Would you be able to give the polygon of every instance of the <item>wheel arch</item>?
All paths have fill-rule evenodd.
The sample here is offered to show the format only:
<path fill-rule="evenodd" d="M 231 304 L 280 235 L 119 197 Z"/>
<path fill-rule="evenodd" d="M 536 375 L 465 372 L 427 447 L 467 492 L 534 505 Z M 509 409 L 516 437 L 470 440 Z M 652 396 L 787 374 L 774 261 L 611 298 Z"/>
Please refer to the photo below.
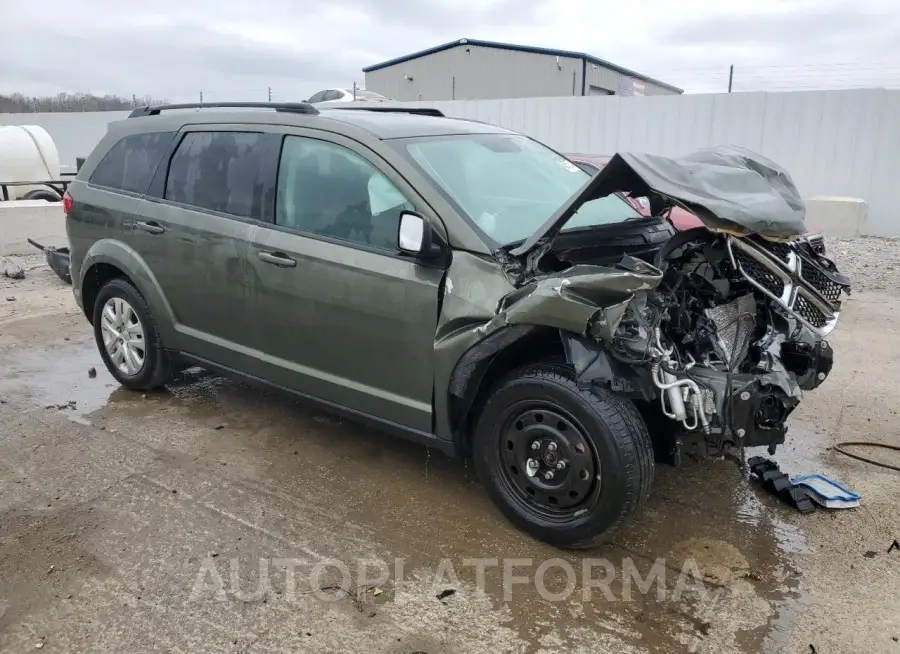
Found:
<path fill-rule="evenodd" d="M 108 239 L 95 242 L 84 258 L 78 281 L 83 310 L 89 321 L 93 322 L 93 304 L 100 289 L 109 279 L 122 278 L 130 282 L 145 299 L 157 323 L 160 335 L 164 342 L 171 342 L 174 328 L 173 313 L 158 282 L 145 261 L 131 248 L 122 242 Z"/>
<path fill-rule="evenodd" d="M 498 380 L 511 371 L 524 365 L 546 361 L 554 361 L 570 366 L 579 385 L 589 386 L 599 382 L 607 385 L 615 392 L 635 398 L 653 397 L 652 384 L 631 368 L 622 364 L 612 357 L 601 343 L 558 328 L 530 325 L 511 325 L 497 331 L 473 346 L 462 355 L 454 368 L 447 391 L 451 425 L 458 450 L 465 455 L 471 453 L 471 437 L 477 415 L 490 390 Z"/>

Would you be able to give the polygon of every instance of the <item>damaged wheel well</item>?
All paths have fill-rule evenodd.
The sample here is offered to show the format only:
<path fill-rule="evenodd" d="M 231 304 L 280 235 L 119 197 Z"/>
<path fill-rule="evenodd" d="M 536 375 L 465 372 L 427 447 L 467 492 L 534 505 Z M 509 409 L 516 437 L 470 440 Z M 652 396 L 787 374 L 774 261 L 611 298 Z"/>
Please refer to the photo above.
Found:
<path fill-rule="evenodd" d="M 551 328 L 520 325 L 506 328 L 495 333 L 474 346 L 462 356 L 451 378 L 449 393 L 451 425 L 463 454 L 468 455 L 471 450 L 470 436 L 480 408 L 490 391 L 499 379 L 511 370 L 530 363 L 552 360 L 565 361 L 565 352 L 559 330 Z"/>
<path fill-rule="evenodd" d="M 120 269 L 113 265 L 105 263 L 96 263 L 89 268 L 83 279 L 81 291 L 83 309 L 89 322 L 93 323 L 93 308 L 98 293 L 101 287 L 110 280 L 116 278 L 120 278 L 131 281 L 125 273 Z"/>
<path fill-rule="evenodd" d="M 633 399 L 650 400 L 654 395 L 651 383 L 637 372 L 621 364 L 609 355 L 603 346 L 597 342 L 560 329 L 527 325 L 514 325 L 496 332 L 474 346 L 461 357 L 451 378 L 448 391 L 451 426 L 462 454 L 467 455 L 472 451 L 470 439 L 481 407 L 498 380 L 512 370 L 525 365 L 542 362 L 554 362 L 569 368 L 580 385 L 605 384 L 614 392 Z"/>

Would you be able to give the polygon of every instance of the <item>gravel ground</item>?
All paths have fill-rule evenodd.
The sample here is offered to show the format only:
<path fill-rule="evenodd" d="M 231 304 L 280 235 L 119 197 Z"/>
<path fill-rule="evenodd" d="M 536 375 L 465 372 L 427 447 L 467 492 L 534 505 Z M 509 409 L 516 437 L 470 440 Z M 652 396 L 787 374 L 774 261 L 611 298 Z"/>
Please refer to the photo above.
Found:
<path fill-rule="evenodd" d="M 851 277 L 853 291 L 880 291 L 894 295 L 900 295 L 900 239 L 892 239 L 872 237 L 863 237 L 855 239 L 843 239 L 829 238 L 827 242 L 829 251 L 837 263 L 840 270 Z"/>

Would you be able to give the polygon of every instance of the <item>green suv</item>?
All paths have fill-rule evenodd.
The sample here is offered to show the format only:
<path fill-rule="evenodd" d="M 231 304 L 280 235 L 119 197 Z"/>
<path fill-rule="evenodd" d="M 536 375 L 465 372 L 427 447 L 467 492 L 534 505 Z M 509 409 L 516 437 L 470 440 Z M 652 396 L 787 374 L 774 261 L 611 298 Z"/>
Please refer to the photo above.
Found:
<path fill-rule="evenodd" d="M 618 156 L 593 178 L 560 154 L 522 135 L 480 122 L 446 118 L 438 110 L 351 106 L 318 110 L 307 103 L 143 107 L 111 126 L 64 197 L 75 297 L 91 323 L 104 364 L 123 386 L 137 391 L 160 387 L 182 368 L 198 366 L 275 387 L 446 452 L 471 457 L 489 493 L 509 519 L 539 539 L 568 548 L 597 544 L 634 513 L 649 495 L 656 460 L 677 461 L 684 446 L 700 444 L 708 450 L 783 443 L 787 416 L 799 400 L 800 388 L 813 388 L 830 372 L 831 352 L 823 338 L 836 320 L 840 293 L 850 287 L 830 263 L 799 240 L 767 240 L 763 229 L 735 235 L 741 219 L 702 207 L 718 205 L 671 191 L 635 159 Z M 689 208 L 710 226 L 674 236 L 664 212 L 673 202 Z M 658 210 L 644 218 L 618 192 L 649 196 Z M 748 159 L 725 153 L 733 172 L 746 173 Z M 767 214 L 768 224 L 801 234 L 788 215 L 780 224 Z M 688 163 L 656 158 L 677 168 Z"/>

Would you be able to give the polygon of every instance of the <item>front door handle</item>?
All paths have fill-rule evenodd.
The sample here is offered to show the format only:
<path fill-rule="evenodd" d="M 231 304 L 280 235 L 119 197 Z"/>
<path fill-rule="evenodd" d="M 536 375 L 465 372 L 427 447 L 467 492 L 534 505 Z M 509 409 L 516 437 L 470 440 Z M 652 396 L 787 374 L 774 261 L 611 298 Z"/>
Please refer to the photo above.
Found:
<path fill-rule="evenodd" d="M 139 228 L 151 234 L 161 234 L 165 232 L 165 228 L 154 221 L 149 221 L 147 222 L 138 222 L 137 225 Z"/>
<path fill-rule="evenodd" d="M 283 267 L 295 267 L 297 262 L 281 252 L 259 252 L 258 255 L 259 259 L 267 263 Z"/>

